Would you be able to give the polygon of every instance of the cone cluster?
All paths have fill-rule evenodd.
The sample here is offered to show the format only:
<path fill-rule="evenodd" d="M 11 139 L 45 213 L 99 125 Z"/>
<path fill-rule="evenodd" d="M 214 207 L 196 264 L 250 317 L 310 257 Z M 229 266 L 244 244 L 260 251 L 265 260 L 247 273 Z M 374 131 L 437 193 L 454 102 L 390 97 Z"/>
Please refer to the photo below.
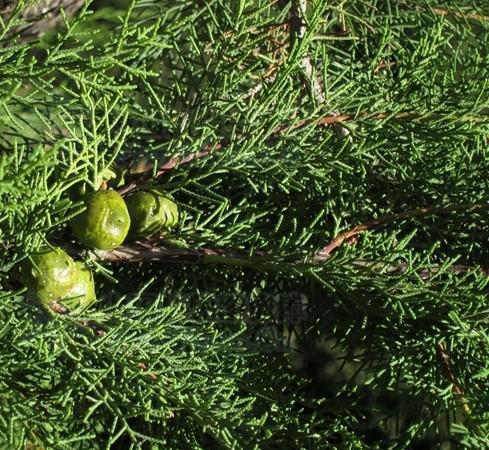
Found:
<path fill-rule="evenodd" d="M 139 238 L 149 236 L 175 227 L 178 222 L 178 207 L 165 192 L 155 187 L 137 191 L 126 200 L 114 189 L 101 190 L 85 194 L 82 198 L 85 209 L 69 222 L 73 233 L 80 243 L 92 249 L 111 251 L 121 245 L 128 237 Z M 30 294 L 43 306 L 48 306 L 55 302 L 61 303 L 71 309 L 79 308 L 84 309 L 94 302 L 96 298 L 93 274 L 84 262 L 75 261 L 60 247 L 55 248 L 45 248 L 32 255 L 19 266 L 20 280 L 27 288 Z"/>

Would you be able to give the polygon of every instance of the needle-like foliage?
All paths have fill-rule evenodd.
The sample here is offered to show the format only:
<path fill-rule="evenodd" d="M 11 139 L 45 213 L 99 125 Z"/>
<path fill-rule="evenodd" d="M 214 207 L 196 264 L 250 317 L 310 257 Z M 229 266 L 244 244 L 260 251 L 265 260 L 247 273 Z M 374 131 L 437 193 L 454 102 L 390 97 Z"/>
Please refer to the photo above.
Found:
<path fill-rule="evenodd" d="M 63 17 L 62 26 L 33 40 L 22 39 L 22 10 L 32 2 L 20 1 L 0 26 L 0 449 L 168 449 L 427 448 L 445 445 L 485 448 L 489 445 L 489 344 L 488 261 L 489 213 L 488 156 L 489 5 L 467 0 L 290 0 L 116 0 L 85 4 L 75 17 Z M 97 190 L 116 165 L 127 172 L 117 188 L 125 195 L 151 179 L 171 194 L 181 209 L 178 228 L 159 240 L 127 244 L 113 252 L 90 252 L 77 246 L 67 224 L 84 206 L 69 193 L 80 181 Z M 47 243 L 61 246 L 88 263 L 95 274 L 98 301 L 89 311 L 46 315 L 30 300 L 15 278 L 15 265 Z"/>

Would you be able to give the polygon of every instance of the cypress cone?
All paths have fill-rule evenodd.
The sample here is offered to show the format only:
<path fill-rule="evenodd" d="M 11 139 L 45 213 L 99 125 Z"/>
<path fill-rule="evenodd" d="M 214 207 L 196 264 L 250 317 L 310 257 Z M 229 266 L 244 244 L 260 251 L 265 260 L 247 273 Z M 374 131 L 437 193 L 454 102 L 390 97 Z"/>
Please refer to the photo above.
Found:
<path fill-rule="evenodd" d="M 171 229 L 177 225 L 179 216 L 177 205 L 170 199 L 166 193 L 156 188 L 150 188 L 137 192 L 128 198 L 126 202 L 131 220 L 130 235 L 136 237 L 148 236 L 165 229 Z"/>
<path fill-rule="evenodd" d="M 70 224 L 73 232 L 80 242 L 91 248 L 103 250 L 111 250 L 121 245 L 127 235 L 130 225 L 130 217 L 125 203 L 120 194 L 110 188 L 109 190 L 98 191 L 87 194 L 83 197 L 86 209 L 71 220 Z"/>

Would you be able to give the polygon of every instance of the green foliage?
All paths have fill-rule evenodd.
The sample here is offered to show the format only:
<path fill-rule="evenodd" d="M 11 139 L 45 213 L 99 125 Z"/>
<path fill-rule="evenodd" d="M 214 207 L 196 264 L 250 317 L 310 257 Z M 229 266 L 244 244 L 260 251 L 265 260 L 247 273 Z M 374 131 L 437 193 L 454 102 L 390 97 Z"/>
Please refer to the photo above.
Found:
<path fill-rule="evenodd" d="M 34 42 L 24 42 L 11 35 L 20 22 L 20 10 L 0 27 L 0 297 L 0 439 L 2 448 L 174 448 L 425 448 L 446 441 L 480 449 L 489 444 L 488 335 L 487 274 L 489 223 L 486 209 L 453 209 L 453 205 L 488 202 L 488 139 L 489 11 L 468 1 L 308 1 L 303 37 L 289 18 L 298 16 L 296 2 L 245 1 L 136 0 L 88 4 L 74 17 Z M 98 301 L 89 310 L 48 319 L 30 301 L 8 272 L 46 242 L 73 243 L 67 225 L 85 206 L 68 195 L 81 182 L 94 189 L 114 163 L 125 165 L 140 158 L 159 164 L 205 151 L 206 155 L 164 173 L 156 181 L 177 200 L 180 213 L 179 225 L 164 242 L 194 249 L 220 249 L 205 259 L 210 265 L 105 263 L 90 253 L 82 254 L 94 271 Z M 442 207 L 437 214 L 393 221 L 361 234 L 355 243 L 345 243 L 321 262 L 313 257 L 340 232 L 381 215 L 432 206 Z M 331 127 L 317 124 L 333 110 L 339 112 L 350 135 L 342 139 Z M 315 78 L 327 101 L 322 102 L 315 90 Z"/>

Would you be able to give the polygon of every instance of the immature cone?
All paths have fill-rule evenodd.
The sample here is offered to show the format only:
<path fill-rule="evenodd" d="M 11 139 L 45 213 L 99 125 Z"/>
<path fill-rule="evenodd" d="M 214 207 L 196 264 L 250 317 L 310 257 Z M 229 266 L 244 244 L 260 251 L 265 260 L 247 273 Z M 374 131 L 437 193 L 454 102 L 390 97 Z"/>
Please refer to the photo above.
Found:
<path fill-rule="evenodd" d="M 75 262 L 75 268 L 77 275 L 77 279 L 75 283 L 64 298 L 60 300 L 65 305 L 71 309 L 80 308 L 84 309 L 91 305 L 96 299 L 94 280 L 91 272 L 84 262 Z"/>
<path fill-rule="evenodd" d="M 129 197 L 126 202 L 131 219 L 130 235 L 137 237 L 148 236 L 165 229 L 172 229 L 178 222 L 178 207 L 165 193 L 155 188 L 138 191 Z"/>
<path fill-rule="evenodd" d="M 46 249 L 34 254 L 27 260 L 22 263 L 19 269 L 20 281 L 29 289 L 29 293 L 43 306 L 47 307 L 54 302 L 59 302 L 71 309 L 80 308 L 85 308 L 95 301 L 95 289 L 93 277 L 87 266 L 81 262 L 76 262 L 60 248 Z"/>
<path fill-rule="evenodd" d="M 66 297 L 77 281 L 77 271 L 74 260 L 59 247 L 54 249 L 44 249 L 39 252 L 34 254 L 27 260 L 22 263 L 19 269 L 20 273 L 20 281 L 34 294 L 36 298 L 41 304 L 46 305 L 52 302 L 60 299 Z"/>
<path fill-rule="evenodd" d="M 130 217 L 125 203 L 121 195 L 114 190 L 110 189 L 101 191 L 91 192 L 83 197 L 86 208 L 87 209 L 72 219 L 70 223 L 72 230 L 76 237 L 85 245 L 92 248 L 103 250 L 111 250 L 121 245 L 127 235 L 130 225 Z"/>

